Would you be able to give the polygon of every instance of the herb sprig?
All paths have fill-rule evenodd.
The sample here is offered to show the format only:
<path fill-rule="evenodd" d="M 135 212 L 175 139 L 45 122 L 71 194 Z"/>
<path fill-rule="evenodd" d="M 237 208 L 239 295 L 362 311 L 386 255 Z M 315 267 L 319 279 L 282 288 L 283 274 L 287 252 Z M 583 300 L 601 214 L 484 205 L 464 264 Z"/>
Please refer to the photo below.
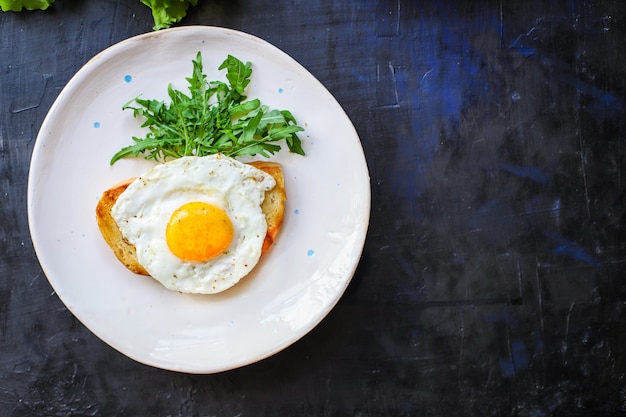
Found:
<path fill-rule="evenodd" d="M 304 155 L 304 151 L 297 133 L 303 131 L 289 110 L 271 109 L 256 99 L 248 100 L 245 94 L 252 73 L 251 62 L 244 63 L 230 54 L 217 69 L 226 71 L 227 83 L 220 81 L 207 82 L 207 76 L 203 73 L 202 56 L 199 51 L 194 59 L 192 76 L 187 78 L 189 94 L 176 90 L 169 83 L 167 92 L 171 101 L 168 105 L 163 101 L 136 97 L 123 106 L 124 110 L 132 109 L 134 117 L 146 118 L 141 126 L 149 129 L 144 138 L 133 136 L 134 144 L 124 147 L 111 158 L 111 165 L 123 157 L 143 155 L 147 159 L 159 161 L 191 155 L 202 156 L 218 153 L 233 157 L 259 154 L 267 158 L 282 148 L 276 142 L 284 140 L 291 152 Z"/>

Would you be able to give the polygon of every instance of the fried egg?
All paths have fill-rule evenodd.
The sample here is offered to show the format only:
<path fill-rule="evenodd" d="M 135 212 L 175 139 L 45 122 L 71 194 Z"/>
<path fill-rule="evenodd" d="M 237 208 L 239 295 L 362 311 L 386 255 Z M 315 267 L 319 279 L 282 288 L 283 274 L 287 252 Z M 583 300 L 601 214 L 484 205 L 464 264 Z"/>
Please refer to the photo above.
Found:
<path fill-rule="evenodd" d="M 152 277 L 169 289 L 187 293 L 211 294 L 223 291 L 233 286 L 252 270 L 258 262 L 267 230 L 267 225 L 261 206 L 266 192 L 275 186 L 274 178 L 259 169 L 222 155 L 212 155 L 203 157 L 184 157 L 158 165 L 137 179 L 120 195 L 110 211 L 124 238 L 136 248 L 138 261 Z"/>

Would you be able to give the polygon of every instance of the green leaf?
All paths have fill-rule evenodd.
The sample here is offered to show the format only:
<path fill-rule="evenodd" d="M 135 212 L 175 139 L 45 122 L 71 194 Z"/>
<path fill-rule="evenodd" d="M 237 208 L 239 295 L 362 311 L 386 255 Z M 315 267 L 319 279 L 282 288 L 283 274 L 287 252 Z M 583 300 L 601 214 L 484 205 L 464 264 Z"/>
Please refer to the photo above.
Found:
<path fill-rule="evenodd" d="M 179 22 L 186 16 L 189 6 L 196 6 L 199 0 L 140 0 L 142 3 L 150 8 L 154 21 L 153 30 L 158 30 L 168 28 L 175 23 Z M 0 0 L 0 10 L 6 12 L 10 11 L 19 12 L 23 10 L 45 10 L 51 6 L 55 0 Z"/>
<path fill-rule="evenodd" d="M 252 73 L 251 64 L 250 62 L 244 63 L 230 54 L 220 66 L 218 70 L 227 69 L 226 77 L 230 84 L 230 87 L 241 96 L 243 96 L 245 89 L 250 81 L 250 77 Z"/>
<path fill-rule="evenodd" d="M 192 5 L 197 5 L 197 0 L 141 0 L 142 3 L 151 8 L 151 10 L 154 22 L 153 30 L 158 30 L 168 28 L 173 24 L 178 22 L 185 17 L 189 6 Z"/>
<path fill-rule="evenodd" d="M 12 11 L 19 12 L 23 10 L 44 10 L 54 3 L 54 0 L 0 0 L 0 10 L 5 11 Z"/>
<path fill-rule="evenodd" d="M 167 85 L 168 102 L 137 97 L 122 106 L 122 110 L 132 110 L 134 117 L 143 119 L 141 127 L 149 129 L 144 138 L 133 137 L 134 144 L 123 148 L 112 157 L 111 165 L 122 158 L 142 155 L 146 158 L 161 161 L 187 155 L 203 156 L 218 153 L 234 156 L 259 154 L 266 157 L 280 150 L 276 142 L 284 141 L 292 152 L 305 155 L 297 133 L 303 131 L 289 111 L 270 109 L 258 99 L 246 100 L 244 94 L 252 73 L 251 65 L 229 55 L 218 69 L 226 69 L 228 83 L 217 81 L 208 82 L 203 70 L 202 57 L 200 51 L 192 61 L 193 68 L 191 76 L 187 79 L 189 95 L 174 89 L 171 83 Z"/>

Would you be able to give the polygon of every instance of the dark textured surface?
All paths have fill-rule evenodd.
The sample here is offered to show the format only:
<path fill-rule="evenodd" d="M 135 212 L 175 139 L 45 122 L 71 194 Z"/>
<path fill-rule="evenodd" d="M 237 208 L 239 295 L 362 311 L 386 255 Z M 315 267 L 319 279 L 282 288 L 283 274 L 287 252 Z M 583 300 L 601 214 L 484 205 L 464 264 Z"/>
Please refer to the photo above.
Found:
<path fill-rule="evenodd" d="M 0 13 L 0 415 L 7 416 L 448 416 L 626 416 L 626 3 L 619 1 L 268 1 L 201 1 L 182 23 L 216 25 L 249 32 L 276 45 L 299 61 L 328 87 L 348 113 L 361 137 L 370 170 L 373 197 L 371 223 L 361 263 L 348 290 L 334 310 L 316 329 L 288 349 L 255 365 L 216 375 L 186 375 L 155 369 L 134 362 L 105 345 L 78 322 L 56 297 L 37 263 L 29 235 L 26 210 L 26 189 L 30 154 L 42 119 L 66 82 L 92 56 L 116 42 L 152 29 L 150 11 L 137 0 L 58 1 L 46 12 Z"/>

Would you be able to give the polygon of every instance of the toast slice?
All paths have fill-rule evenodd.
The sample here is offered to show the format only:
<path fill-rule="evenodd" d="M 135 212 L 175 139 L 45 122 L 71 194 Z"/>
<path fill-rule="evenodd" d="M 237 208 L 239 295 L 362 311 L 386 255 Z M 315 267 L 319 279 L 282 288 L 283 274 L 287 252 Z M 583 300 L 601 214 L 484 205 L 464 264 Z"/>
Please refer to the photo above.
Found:
<path fill-rule="evenodd" d="M 104 191 L 96 207 L 96 220 L 101 233 L 105 241 L 109 245 L 120 262 L 131 271 L 137 274 L 146 275 L 150 274 L 138 263 L 135 246 L 125 240 L 117 224 L 110 213 L 112 208 L 120 194 L 133 182 L 134 177 L 119 183 Z M 267 222 L 267 230 L 262 249 L 262 256 L 271 247 L 282 225 L 285 209 L 286 192 L 282 167 L 278 163 L 266 161 L 257 161 L 248 163 L 270 175 L 275 179 L 276 186 L 265 193 L 265 198 L 261 206 Z"/>

